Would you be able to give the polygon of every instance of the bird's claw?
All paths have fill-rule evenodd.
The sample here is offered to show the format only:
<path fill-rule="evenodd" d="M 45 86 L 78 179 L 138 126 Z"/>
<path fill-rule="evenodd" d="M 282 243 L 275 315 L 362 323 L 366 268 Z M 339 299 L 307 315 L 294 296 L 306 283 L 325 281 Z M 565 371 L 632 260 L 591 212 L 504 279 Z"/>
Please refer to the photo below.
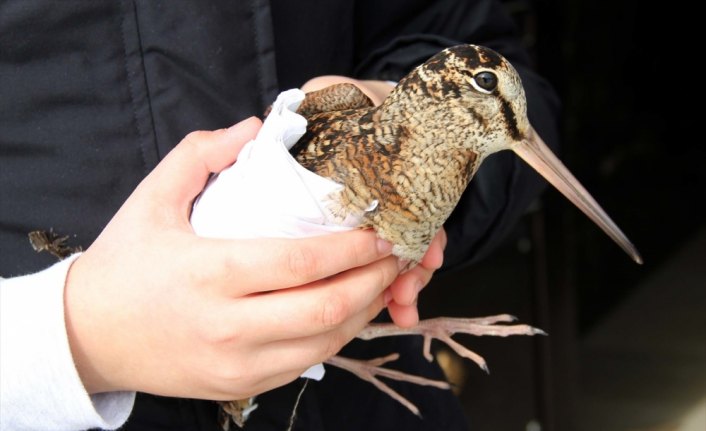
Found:
<path fill-rule="evenodd" d="M 375 324 L 369 324 L 357 337 L 364 340 L 390 336 L 405 335 L 422 335 L 424 339 L 424 357 L 430 361 L 434 358 L 431 353 L 431 339 L 437 339 L 445 343 L 459 355 L 473 361 L 484 371 L 489 372 L 486 362 L 481 356 L 453 340 L 451 336 L 456 333 L 461 333 L 479 336 L 485 335 L 506 337 L 512 335 L 547 335 L 543 330 L 524 324 L 512 325 L 503 324 L 514 322 L 518 319 L 509 313 L 479 318 L 456 318 L 442 317 L 421 321 L 417 326 L 410 328 L 401 328 L 391 323 Z M 325 363 L 348 371 L 360 378 L 371 383 L 376 387 L 406 407 L 417 416 L 421 416 L 418 408 L 411 402 L 377 378 L 379 376 L 420 385 L 432 386 L 442 389 L 450 389 L 451 385 L 447 382 L 429 379 L 395 370 L 382 367 L 385 363 L 398 359 L 399 354 L 395 353 L 387 356 L 368 360 L 359 360 L 335 356 L 328 359 Z"/>
<path fill-rule="evenodd" d="M 403 396 L 378 379 L 377 376 L 384 377 L 399 381 L 403 381 L 425 386 L 432 386 L 441 389 L 450 389 L 450 384 L 446 382 L 427 378 L 406 373 L 396 370 L 382 367 L 385 363 L 399 359 L 399 354 L 394 353 L 387 356 L 368 360 L 359 360 L 335 356 L 328 359 L 325 363 L 348 371 L 360 378 L 371 383 L 380 390 L 388 395 L 403 405 L 416 415 L 421 417 L 419 409 L 411 402 Z"/>
<path fill-rule="evenodd" d="M 401 328 L 391 323 L 370 324 L 359 333 L 357 337 L 364 340 L 369 340 L 375 338 L 400 335 L 420 335 L 424 337 L 424 344 L 423 351 L 425 358 L 430 362 L 433 358 L 431 351 L 431 340 L 436 339 L 445 343 L 460 356 L 473 361 L 482 369 L 487 372 L 489 371 L 486 362 L 481 356 L 453 340 L 451 336 L 458 333 L 480 336 L 497 336 L 504 337 L 512 335 L 547 335 L 543 330 L 524 324 L 513 325 L 499 324 L 497 323 L 511 323 L 518 319 L 508 313 L 480 318 L 460 318 L 442 317 L 420 321 L 418 325 L 411 328 Z"/>

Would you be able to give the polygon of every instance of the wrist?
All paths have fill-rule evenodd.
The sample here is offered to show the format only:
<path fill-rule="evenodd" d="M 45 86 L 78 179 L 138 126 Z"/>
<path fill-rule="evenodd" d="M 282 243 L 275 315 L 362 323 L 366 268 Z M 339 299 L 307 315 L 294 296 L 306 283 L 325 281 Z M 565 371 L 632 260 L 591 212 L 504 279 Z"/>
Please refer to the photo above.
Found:
<path fill-rule="evenodd" d="M 91 304 L 90 298 L 85 297 L 84 292 L 91 288 L 86 286 L 85 257 L 80 255 L 71 265 L 68 271 L 64 291 L 64 317 L 69 346 L 75 367 L 87 393 L 92 394 L 117 390 L 102 374 L 98 365 L 99 361 L 94 347 L 99 344 L 91 342 L 96 337 L 94 333 L 101 323 L 96 321 L 91 322 L 92 311 L 96 304 Z M 95 289 L 99 286 L 91 286 Z"/>

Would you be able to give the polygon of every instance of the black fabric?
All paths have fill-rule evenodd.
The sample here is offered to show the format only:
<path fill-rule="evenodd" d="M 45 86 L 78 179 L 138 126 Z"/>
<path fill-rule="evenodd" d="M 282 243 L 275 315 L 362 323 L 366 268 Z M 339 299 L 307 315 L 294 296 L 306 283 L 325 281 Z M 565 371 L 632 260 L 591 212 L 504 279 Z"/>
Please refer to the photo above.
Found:
<path fill-rule="evenodd" d="M 316 75 L 331 74 L 395 80 L 443 47 L 462 42 L 485 44 L 507 56 L 520 71 L 528 95 L 530 120 L 549 145 L 556 148 L 556 100 L 550 88 L 527 68 L 528 61 L 513 33 L 513 26 L 498 4 L 492 1 L 410 0 L 337 0 L 297 2 L 286 0 L 212 1 L 93 1 L 5 0 L 0 7 L 0 275 L 7 277 L 37 271 L 54 262 L 50 256 L 33 252 L 26 238 L 31 230 L 53 228 L 58 234 L 71 234 L 70 244 L 88 247 L 138 183 L 183 136 L 192 130 L 223 128 L 249 116 L 261 114 L 279 90 L 295 87 Z M 331 370 L 322 382 L 312 383 L 303 395 L 295 430 L 467 429 L 459 403 L 450 392 L 392 383 L 420 407 L 423 417 L 419 419 L 367 383 L 338 370 Z M 486 161 L 446 226 L 449 238 L 445 267 L 465 265 L 486 255 L 519 217 L 543 185 L 537 176 L 512 154 L 498 154 Z M 133 413 L 124 430 L 208 430 L 217 429 L 217 407 L 213 402 L 175 399 L 139 394 Z M 409 337 L 379 342 L 353 342 L 343 352 L 353 357 L 371 358 L 399 351 L 401 369 L 432 377 L 441 375 L 437 367 L 421 358 L 419 340 Z M 261 396 L 247 430 L 285 430 L 301 380 Z"/>
<path fill-rule="evenodd" d="M 70 244 L 89 246 L 129 194 L 162 157 L 191 130 L 223 128 L 252 115 L 261 114 L 277 93 L 273 40 L 267 2 L 211 2 L 204 11 L 202 2 L 112 1 L 108 2 L 19 0 L 0 3 L 0 177 L 0 257 L 0 274 L 6 277 L 37 271 L 54 262 L 51 256 L 35 253 L 27 244 L 27 231 L 52 228 L 60 234 L 71 234 Z"/>

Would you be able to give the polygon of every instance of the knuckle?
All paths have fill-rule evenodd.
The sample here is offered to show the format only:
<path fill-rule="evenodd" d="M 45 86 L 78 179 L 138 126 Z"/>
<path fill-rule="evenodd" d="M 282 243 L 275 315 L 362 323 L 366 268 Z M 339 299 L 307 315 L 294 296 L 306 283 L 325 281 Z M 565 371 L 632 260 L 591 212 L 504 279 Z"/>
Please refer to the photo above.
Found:
<path fill-rule="evenodd" d="M 230 254 L 225 254 L 222 258 L 219 270 L 219 277 L 225 281 L 230 280 L 232 274 L 237 274 L 243 271 L 241 257 L 234 253 Z"/>
<path fill-rule="evenodd" d="M 361 237 L 358 241 L 353 242 L 350 250 L 351 256 L 356 264 L 363 264 L 367 263 L 371 261 L 378 256 L 374 245 L 376 240 L 371 241 L 368 237 Z"/>
<path fill-rule="evenodd" d="M 347 303 L 340 295 L 330 295 L 321 305 L 320 323 L 325 328 L 334 328 L 342 324 L 348 316 L 350 306 Z"/>
<path fill-rule="evenodd" d="M 212 300 L 205 303 L 202 301 L 195 301 L 191 310 L 185 311 L 185 319 L 189 322 L 188 327 L 198 344 L 202 344 L 214 352 L 225 352 L 230 350 L 234 346 L 246 345 L 251 342 L 251 338 L 247 336 L 247 331 L 243 331 L 239 326 L 228 319 L 228 315 L 232 313 L 232 308 L 224 309 L 213 305 Z M 238 309 L 240 315 L 247 314 L 244 310 Z"/>
<path fill-rule="evenodd" d="M 322 353 L 323 355 L 321 359 L 322 361 L 327 359 L 337 354 L 343 347 L 348 341 L 344 335 L 339 331 L 332 331 L 329 335 L 325 344 L 325 347 Z"/>
<path fill-rule="evenodd" d="M 193 131 L 187 134 L 182 141 L 185 145 L 183 147 L 186 152 L 188 152 L 190 157 L 200 158 L 200 157 L 204 150 L 204 143 L 208 141 L 211 136 L 212 132 L 200 130 L 196 131 Z"/>
<path fill-rule="evenodd" d="M 307 281 L 316 274 L 318 263 L 315 255 L 312 250 L 304 246 L 300 246 L 292 249 L 287 255 L 286 260 L 286 266 L 288 271 L 295 279 Z"/>
<path fill-rule="evenodd" d="M 197 144 L 205 139 L 205 138 L 209 133 L 209 132 L 201 130 L 196 130 L 198 131 L 193 131 L 188 133 L 185 137 L 183 141 L 189 144 L 190 145 L 199 145 Z"/>
<path fill-rule="evenodd" d="M 226 345 L 238 345 L 241 341 L 241 332 L 233 330 L 230 326 L 226 325 L 220 324 L 212 319 L 208 318 L 199 322 L 195 325 L 199 334 L 199 338 L 203 339 L 206 343 L 216 349 L 219 349 Z"/>
<path fill-rule="evenodd" d="M 225 258 L 221 260 L 212 262 L 209 267 L 197 272 L 191 273 L 188 275 L 192 284 L 205 288 L 213 288 L 218 286 L 225 281 L 228 274 L 232 272 L 232 263 L 228 261 Z"/>
<path fill-rule="evenodd" d="M 225 381 L 231 384 L 235 387 L 239 387 L 252 376 L 247 372 L 245 371 L 249 369 L 246 364 L 238 361 L 223 361 L 220 365 L 218 371 L 221 380 Z"/>
<path fill-rule="evenodd" d="M 219 253 L 219 255 L 213 258 L 207 265 L 203 265 L 196 275 L 200 283 L 205 286 L 209 286 L 213 288 L 222 288 L 237 286 L 238 281 L 238 275 L 243 274 L 247 269 L 247 263 L 243 262 L 242 256 L 237 253 Z M 232 289 L 228 288 L 229 292 Z"/>
<path fill-rule="evenodd" d="M 370 305 L 366 310 L 366 319 L 368 322 L 373 320 L 377 316 L 379 315 L 381 311 L 385 308 L 385 304 L 381 296 L 381 298 Z M 354 334 L 354 336 L 356 335 L 358 334 Z"/>
<path fill-rule="evenodd" d="M 397 265 L 394 258 L 387 258 L 385 262 L 381 265 L 377 265 L 377 270 L 375 276 L 375 280 L 379 286 L 384 287 L 388 287 L 395 279 L 398 276 L 399 272 Z"/>

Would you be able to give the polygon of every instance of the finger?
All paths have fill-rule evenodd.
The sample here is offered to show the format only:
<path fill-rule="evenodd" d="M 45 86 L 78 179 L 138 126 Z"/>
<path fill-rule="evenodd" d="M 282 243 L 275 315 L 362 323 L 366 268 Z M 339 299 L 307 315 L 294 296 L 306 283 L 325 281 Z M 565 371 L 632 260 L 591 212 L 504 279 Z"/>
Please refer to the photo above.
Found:
<path fill-rule="evenodd" d="M 416 302 L 418 294 L 429 282 L 434 272 L 443 264 L 443 252 L 446 242 L 446 235 L 443 227 L 437 234 L 430 245 L 428 250 L 419 265 L 402 274 L 394 281 L 390 287 L 389 293 L 392 299 L 397 303 L 401 305 L 410 305 Z"/>
<path fill-rule="evenodd" d="M 448 237 L 444 227 L 442 226 L 437 235 L 439 238 L 441 242 L 441 247 L 444 251 L 446 247 L 448 242 Z"/>
<path fill-rule="evenodd" d="M 410 305 L 416 302 L 419 293 L 430 280 L 434 271 L 427 269 L 419 265 L 398 276 L 390 286 L 389 290 L 393 301 L 402 305 Z"/>
<path fill-rule="evenodd" d="M 301 90 L 307 93 L 320 90 L 327 87 L 337 84 L 344 83 L 358 84 L 360 82 L 358 80 L 344 76 L 334 75 L 326 75 L 322 76 L 314 77 L 301 86 Z"/>
<path fill-rule="evenodd" d="M 393 301 L 388 304 L 387 308 L 391 318 L 396 325 L 402 328 L 407 328 L 415 326 L 419 323 L 419 315 L 416 303 L 409 305 L 402 305 Z"/>
<path fill-rule="evenodd" d="M 238 299 L 222 317 L 223 324 L 242 325 L 243 318 L 257 324 L 258 334 L 253 333 L 253 342 L 268 343 L 280 340 L 294 339 L 318 335 L 350 325 L 354 316 L 360 316 L 362 312 L 370 320 L 384 308 L 382 293 L 395 277 L 398 271 L 395 257 L 389 257 L 382 260 L 309 285 Z"/>
<path fill-rule="evenodd" d="M 202 190 L 210 174 L 220 171 L 235 162 L 237 155 L 244 145 L 255 137 L 262 123 L 258 118 L 251 117 L 227 129 L 222 129 L 214 131 L 197 131 L 189 134 L 166 156 L 148 177 L 148 183 L 155 186 L 157 193 L 157 198 L 166 205 L 188 205 Z"/>
<path fill-rule="evenodd" d="M 394 86 L 388 82 L 376 80 L 360 80 L 344 76 L 334 75 L 326 75 L 313 78 L 305 83 L 301 88 L 303 92 L 310 92 L 317 91 L 332 85 L 343 83 L 350 83 L 355 85 L 368 96 L 375 105 L 380 105 L 392 90 Z"/>
<path fill-rule="evenodd" d="M 320 363 L 337 353 L 342 347 L 353 339 L 382 309 L 382 298 L 378 297 L 376 304 L 352 317 L 344 324 L 334 330 L 321 333 L 309 337 L 281 340 L 256 347 L 257 353 L 250 356 L 252 362 L 242 366 L 249 370 L 248 378 L 252 383 L 247 385 L 248 392 L 233 392 L 233 388 L 242 387 L 242 382 L 237 380 L 232 382 L 220 382 L 221 392 L 214 392 L 209 395 L 209 399 L 220 400 L 240 399 L 259 394 L 288 383 L 296 379 L 306 370 L 315 364 Z M 239 348 L 234 343 L 233 348 Z"/>
<path fill-rule="evenodd" d="M 273 342 L 261 347 L 263 353 L 274 358 L 287 358 L 286 362 L 281 364 L 284 372 L 292 371 L 300 373 L 313 365 L 322 362 L 335 355 L 347 344 L 358 335 L 361 331 L 381 310 L 381 299 L 375 303 L 380 307 L 375 308 L 374 314 L 369 310 L 365 310 L 352 317 L 343 325 L 333 330 L 311 336 L 294 339 L 287 339 Z"/>
<path fill-rule="evenodd" d="M 223 293 L 233 297 L 302 285 L 334 275 L 346 270 L 362 266 L 390 255 L 392 247 L 388 242 L 378 239 L 372 231 L 354 230 L 309 238 L 293 239 L 263 239 L 243 240 L 197 239 L 190 251 L 191 256 L 201 262 L 199 275 L 206 283 L 226 289 Z"/>
<path fill-rule="evenodd" d="M 435 270 L 440 268 L 443 263 L 443 255 L 447 241 L 447 237 L 444 229 L 442 228 L 436 234 L 431 243 L 420 264 L 421 265 L 429 269 Z"/>
<path fill-rule="evenodd" d="M 394 88 L 394 85 L 386 81 L 374 80 L 363 80 L 359 82 L 362 89 L 371 99 L 376 106 L 380 105 Z"/>

